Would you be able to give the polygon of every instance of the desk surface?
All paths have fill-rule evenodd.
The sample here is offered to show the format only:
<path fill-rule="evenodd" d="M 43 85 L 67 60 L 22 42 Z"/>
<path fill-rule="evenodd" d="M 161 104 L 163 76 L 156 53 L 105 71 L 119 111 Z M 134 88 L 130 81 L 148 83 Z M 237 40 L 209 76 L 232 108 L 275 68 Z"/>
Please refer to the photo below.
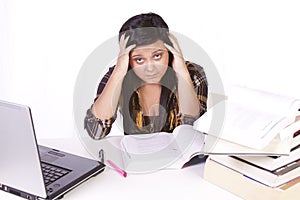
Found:
<path fill-rule="evenodd" d="M 130 174 L 125 178 L 120 175 L 108 167 L 107 166 L 104 172 L 80 185 L 65 195 L 63 199 L 68 200 L 79 200 L 86 199 L 90 200 L 109 199 L 128 199 L 133 200 L 137 199 L 141 200 L 166 199 L 186 199 L 190 200 L 195 199 L 241 199 L 236 196 L 204 180 L 203 175 L 204 164 L 198 164 L 179 170 L 163 170 L 151 173 L 139 174 Z M 45 145 L 68 152 L 87 157 L 91 157 L 85 150 L 77 138 L 70 139 L 44 139 L 39 141 L 39 144 Z M 0 191 L 0 200 L 21 200 L 22 198 Z"/>

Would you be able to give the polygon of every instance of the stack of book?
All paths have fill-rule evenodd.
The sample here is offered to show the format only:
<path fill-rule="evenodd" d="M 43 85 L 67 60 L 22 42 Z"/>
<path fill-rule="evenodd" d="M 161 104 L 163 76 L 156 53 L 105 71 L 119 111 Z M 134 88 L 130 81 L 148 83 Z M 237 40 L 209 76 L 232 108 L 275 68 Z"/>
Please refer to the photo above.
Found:
<path fill-rule="evenodd" d="M 239 105 L 229 109 L 230 116 L 225 121 L 225 132 L 221 137 L 225 136 L 225 139 L 238 143 L 262 150 L 277 138 L 277 141 L 282 142 L 279 138 L 291 138 L 288 148 L 289 152 L 275 153 L 251 155 L 240 154 L 222 155 L 210 155 L 206 162 L 204 172 L 204 179 L 244 199 L 269 199 L 276 200 L 297 199 L 300 195 L 300 108 L 298 100 L 261 92 L 253 91 L 248 91 L 240 95 L 244 102 L 249 97 L 243 98 L 250 93 L 255 94 L 251 101 L 263 96 L 265 97 L 260 100 L 267 99 L 264 103 L 271 102 L 268 104 L 263 104 L 264 107 L 272 106 L 274 110 L 282 110 L 276 113 L 271 110 L 263 110 L 263 107 L 258 108 L 252 105 Z M 262 101 L 258 102 L 261 106 Z M 252 137 L 253 135 L 258 137 Z"/>
<path fill-rule="evenodd" d="M 234 156 L 214 155 L 210 155 L 205 164 L 204 179 L 244 199 L 268 199 L 277 200 L 296 199 L 297 196 L 300 196 L 300 130 L 294 134 L 293 147 L 289 156 Z"/>

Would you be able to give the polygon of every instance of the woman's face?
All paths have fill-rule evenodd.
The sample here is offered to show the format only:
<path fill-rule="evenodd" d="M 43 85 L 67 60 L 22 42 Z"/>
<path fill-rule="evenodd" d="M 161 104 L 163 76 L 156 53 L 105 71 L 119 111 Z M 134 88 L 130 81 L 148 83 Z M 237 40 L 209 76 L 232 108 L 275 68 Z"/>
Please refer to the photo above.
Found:
<path fill-rule="evenodd" d="M 165 46 L 164 45 L 163 41 L 159 40 L 154 43 L 147 45 L 135 47 L 130 54 L 130 61 L 129 59 L 130 65 L 135 73 L 140 79 L 146 83 L 159 83 L 161 79 L 166 72 L 168 67 L 169 55 L 167 50 Z"/>

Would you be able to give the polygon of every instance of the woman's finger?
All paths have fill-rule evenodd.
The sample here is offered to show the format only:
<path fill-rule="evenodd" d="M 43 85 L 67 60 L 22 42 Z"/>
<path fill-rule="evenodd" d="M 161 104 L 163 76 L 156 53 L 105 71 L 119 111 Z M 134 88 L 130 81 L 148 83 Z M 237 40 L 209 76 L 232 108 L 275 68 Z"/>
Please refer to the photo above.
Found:
<path fill-rule="evenodd" d="M 169 33 L 169 37 L 175 49 L 179 52 L 181 52 L 181 50 L 177 39 L 173 34 Z"/>
<path fill-rule="evenodd" d="M 122 34 L 120 38 L 119 44 L 120 48 L 120 50 L 121 50 L 125 49 L 127 42 L 129 38 L 129 35 L 126 39 L 125 36 L 125 34 Z"/>
<path fill-rule="evenodd" d="M 170 52 L 174 54 L 176 50 L 171 46 L 165 43 L 164 42 L 164 46 L 170 51 L 172 51 Z"/>
<path fill-rule="evenodd" d="M 136 44 L 133 44 L 129 46 L 125 49 L 125 53 L 128 54 L 129 54 L 130 51 L 136 47 Z"/>
<path fill-rule="evenodd" d="M 165 43 L 164 42 L 165 47 L 175 56 L 180 57 L 178 58 L 183 58 L 183 56 L 181 52 L 182 51 L 179 51 L 173 47 Z"/>

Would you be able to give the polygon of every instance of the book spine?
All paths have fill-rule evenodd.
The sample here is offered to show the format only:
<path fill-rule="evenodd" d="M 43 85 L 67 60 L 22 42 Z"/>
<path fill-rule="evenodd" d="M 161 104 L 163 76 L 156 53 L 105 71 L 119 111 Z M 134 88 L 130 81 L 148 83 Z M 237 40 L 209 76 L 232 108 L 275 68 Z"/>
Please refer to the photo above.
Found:
<path fill-rule="evenodd" d="M 283 200 L 283 190 L 276 188 L 272 188 L 262 184 L 254 180 L 223 165 L 208 158 L 205 165 L 204 174 L 204 179 L 211 183 L 216 185 L 246 200 L 261 199 Z"/>
<path fill-rule="evenodd" d="M 256 180 L 257 181 L 262 183 L 268 186 L 273 187 L 277 186 L 277 180 L 278 176 L 268 171 L 258 167 L 251 165 L 251 163 L 244 162 L 233 157 L 229 156 L 213 156 L 211 159 L 232 169 L 243 174 Z"/>

